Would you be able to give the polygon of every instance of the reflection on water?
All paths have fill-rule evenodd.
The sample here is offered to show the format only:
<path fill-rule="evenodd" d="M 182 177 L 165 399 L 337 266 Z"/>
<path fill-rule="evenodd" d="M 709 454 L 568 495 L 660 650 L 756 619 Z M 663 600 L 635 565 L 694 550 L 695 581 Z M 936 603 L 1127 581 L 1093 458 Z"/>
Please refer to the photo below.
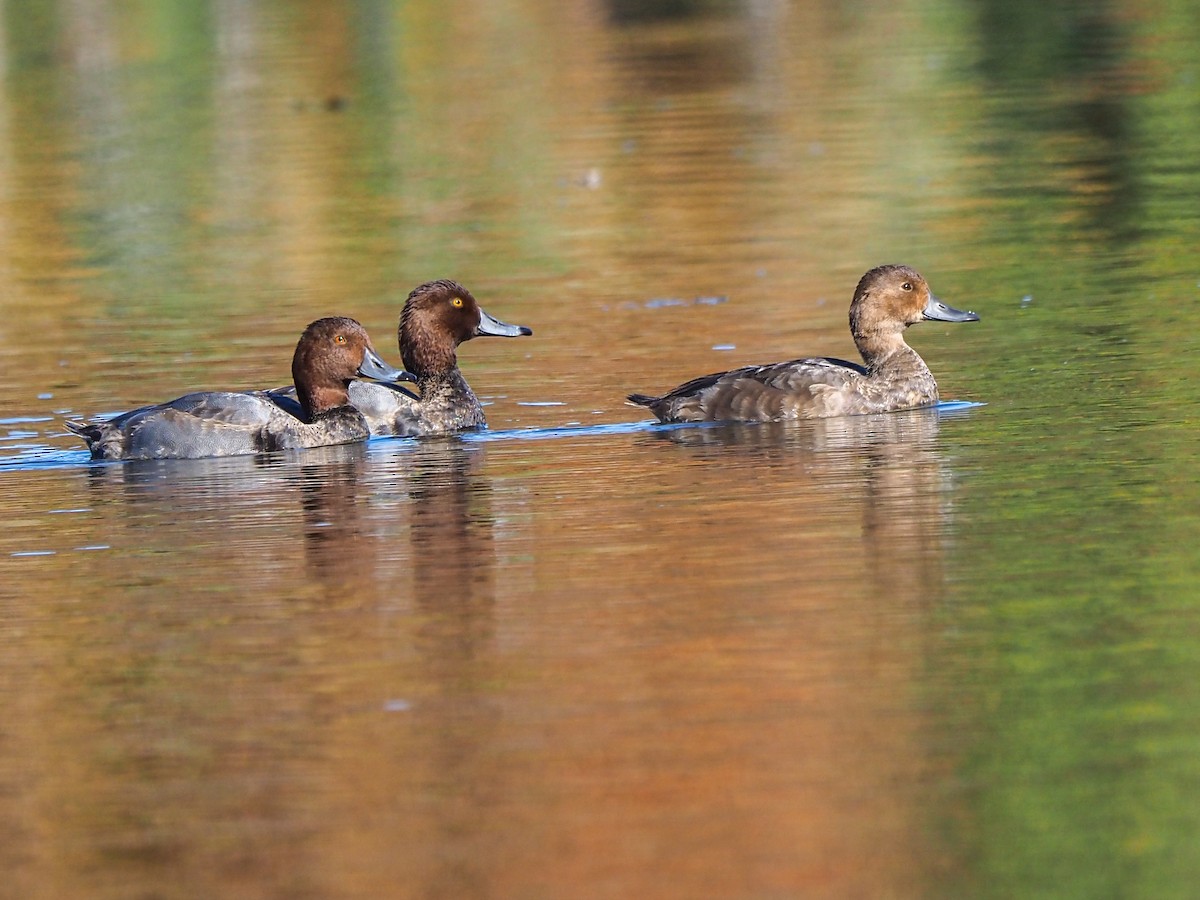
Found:
<path fill-rule="evenodd" d="M 171 0 L 159 4 L 6 4 L 0 14 L 0 361 L 0 636 L 0 865 L 14 897 L 1190 896 L 1197 881 L 1198 577 L 1194 430 L 1200 175 L 1199 52 L 1190 3 L 827 5 L 764 2 L 476 3 Z M 298 328 L 322 314 L 352 314 L 378 335 L 391 333 L 411 285 L 446 275 L 466 282 L 489 309 L 538 332 L 527 346 L 471 341 L 459 358 L 496 431 L 449 440 L 394 440 L 258 459 L 92 464 L 61 421 L 208 389 L 281 384 Z M 915 264 L 950 302 L 981 311 L 983 325 L 967 335 L 927 323 L 914 338 L 947 395 L 988 405 L 786 425 L 665 427 L 634 420 L 621 398 L 638 385 L 807 354 L 847 355 L 846 304 L 859 273 L 885 261 Z"/>
<path fill-rule="evenodd" d="M 7 782 L 31 806 L 73 793 L 79 811 L 50 833 L 51 845 L 82 841 L 100 815 L 108 836 L 61 876 L 69 886 L 99 863 L 123 882 L 152 889 L 164 868 L 182 868 L 217 893 L 236 870 L 290 890 L 339 883 L 351 895 L 369 895 L 402 877 L 420 894 L 522 893 L 580 883 L 610 883 L 620 896 L 657 890 L 665 868 L 682 896 L 759 881 L 789 892 L 817 877 L 840 894 L 910 889 L 925 881 L 918 796 L 906 787 L 928 773 L 919 749 L 925 724 L 908 697 L 929 608 L 944 592 L 941 563 L 951 508 L 936 411 L 781 426 L 665 428 L 543 441 L 398 441 L 265 458 L 88 466 L 82 473 L 90 527 L 113 547 L 92 566 L 93 593 L 119 597 L 79 619 L 55 615 L 29 622 L 26 650 L 9 664 L 13 678 L 28 678 L 35 657 L 54 677 L 32 681 L 34 734 L 51 728 L 76 764 Z M 54 556 L 18 578 L 54 577 Z M 104 697 L 117 683 L 125 699 L 113 710 Z M 76 711 L 68 722 L 52 712 L 67 701 Z"/>
<path fill-rule="evenodd" d="M 408 629 L 412 665 L 422 687 L 407 698 L 414 704 L 411 747 L 412 789 L 422 793 L 409 808 L 417 817 L 405 827 L 404 839 L 425 851 L 411 853 L 415 871 L 420 872 L 421 893 L 440 897 L 488 895 L 493 861 L 484 849 L 494 824 L 490 808 L 504 790 L 503 778 L 496 776 L 494 758 L 504 716 L 502 698 L 495 695 L 504 670 L 497 662 L 496 573 L 495 525 L 488 478 L 482 475 L 484 453 L 451 441 L 427 443 L 416 456 L 406 488 L 412 503 L 410 581 L 414 620 Z"/>
<path fill-rule="evenodd" d="M 322 448 L 321 456 L 335 455 L 340 458 L 310 460 L 305 453 L 299 465 L 299 492 L 304 524 L 305 570 L 309 577 L 326 584 L 353 587 L 353 593 L 361 593 L 364 602 L 372 602 L 377 575 L 375 560 L 369 535 L 363 533 L 363 524 L 359 509 L 360 497 L 358 475 L 366 449 L 362 444 L 348 448 Z"/>
<path fill-rule="evenodd" d="M 945 533 L 949 530 L 947 499 L 952 486 L 950 473 L 943 461 L 937 444 L 939 413 L 935 410 L 918 410 L 894 415 L 859 416 L 813 421 L 811 428 L 797 428 L 787 423 L 735 424 L 661 432 L 654 436 L 698 450 L 710 464 L 756 470 L 774 465 L 797 466 L 829 495 L 830 504 L 853 504 L 862 509 L 861 545 L 854 548 L 879 592 L 934 598 L 941 594 L 941 558 Z"/>

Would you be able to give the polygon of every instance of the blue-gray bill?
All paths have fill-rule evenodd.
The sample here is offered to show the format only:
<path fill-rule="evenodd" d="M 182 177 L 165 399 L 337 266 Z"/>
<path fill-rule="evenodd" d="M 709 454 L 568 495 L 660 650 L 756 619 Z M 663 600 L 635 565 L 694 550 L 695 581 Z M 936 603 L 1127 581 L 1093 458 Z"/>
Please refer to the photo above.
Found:
<path fill-rule="evenodd" d="M 416 383 L 416 376 L 404 370 L 396 368 L 388 364 L 372 350 L 368 348 L 364 353 L 364 358 L 357 371 L 360 375 L 381 381 L 388 382 L 406 381 Z"/>
<path fill-rule="evenodd" d="M 480 309 L 480 322 L 475 332 L 477 336 L 501 336 L 505 337 L 528 336 L 533 334 L 532 329 L 526 326 L 518 325 L 512 325 L 502 322 Z"/>
<path fill-rule="evenodd" d="M 979 321 L 979 315 L 972 311 L 965 311 L 957 309 L 946 304 L 931 294 L 923 312 L 923 319 L 929 320 L 958 323 L 963 322 Z"/>

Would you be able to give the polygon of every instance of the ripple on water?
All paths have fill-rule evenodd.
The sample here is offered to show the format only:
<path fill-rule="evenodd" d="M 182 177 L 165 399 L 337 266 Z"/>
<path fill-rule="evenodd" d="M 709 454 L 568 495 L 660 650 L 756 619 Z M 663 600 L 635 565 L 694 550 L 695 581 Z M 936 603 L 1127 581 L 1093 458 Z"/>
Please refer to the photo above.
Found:
<path fill-rule="evenodd" d="M 472 443 L 518 440 L 550 440 L 567 437 L 580 437 L 635 433 L 642 431 L 705 428 L 715 427 L 721 423 L 661 423 L 653 419 L 644 419 L 631 422 L 587 425 L 572 421 L 559 426 L 489 430 L 469 432 L 459 436 L 461 440 Z M 64 450 L 41 444 L 23 444 L 4 447 L 18 451 L 9 455 L 0 455 L 0 472 L 85 466 L 118 466 L 127 464 L 120 461 L 93 460 L 85 449 Z M 939 403 L 935 409 L 939 415 L 957 415 L 985 405 L 979 402 L 950 400 Z M 410 438 L 376 438 L 367 444 L 367 452 L 394 451 L 396 445 L 414 445 L 416 441 Z M 556 407 L 568 405 L 559 401 L 523 401 L 516 405 L 531 407 Z M 53 512 L 84 512 L 88 509 L 60 509 Z M 184 465 L 197 464 L 203 461 L 180 461 Z"/>

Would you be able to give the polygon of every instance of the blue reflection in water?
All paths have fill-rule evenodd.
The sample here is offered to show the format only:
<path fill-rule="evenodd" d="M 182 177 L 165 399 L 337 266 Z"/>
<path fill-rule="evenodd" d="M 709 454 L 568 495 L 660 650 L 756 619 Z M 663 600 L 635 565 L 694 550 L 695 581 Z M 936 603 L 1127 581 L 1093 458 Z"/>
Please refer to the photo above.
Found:
<path fill-rule="evenodd" d="M 464 433 L 453 438 L 470 443 L 485 443 L 514 440 L 522 441 L 627 434 L 643 432 L 720 427 L 726 423 L 709 422 L 695 423 L 663 423 L 650 419 L 634 422 L 573 426 L 503 429 Z M 18 452 L 0 459 L 0 471 L 17 471 L 37 469 L 49 469 L 87 465 L 101 466 L 126 465 L 127 461 L 92 460 L 86 450 L 62 450 L 39 444 L 9 445 Z M 367 452 L 395 452 L 399 445 L 417 446 L 419 438 L 384 438 L 371 439 L 367 445 Z M 987 404 L 970 401 L 943 401 L 934 408 L 938 415 L 961 415 Z M 186 465 L 204 460 L 174 460 L 176 464 Z M 741 423 L 751 427 L 759 423 Z"/>

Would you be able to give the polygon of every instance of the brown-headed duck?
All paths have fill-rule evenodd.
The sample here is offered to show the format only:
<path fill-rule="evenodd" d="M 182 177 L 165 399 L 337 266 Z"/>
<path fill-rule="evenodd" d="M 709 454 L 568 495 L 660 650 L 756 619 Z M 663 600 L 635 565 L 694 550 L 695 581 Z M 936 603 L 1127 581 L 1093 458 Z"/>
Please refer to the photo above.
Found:
<path fill-rule="evenodd" d="M 350 401 L 368 421 L 372 435 L 418 436 L 444 434 L 487 427 L 482 406 L 457 366 L 456 349 L 460 344 L 479 336 L 517 337 L 533 334 L 529 327 L 505 324 L 485 312 L 466 288 L 453 280 L 437 280 L 420 285 L 409 294 L 401 313 L 398 330 L 399 348 L 405 369 L 413 374 L 421 395 L 417 396 L 400 386 L 353 381 L 349 389 Z M 295 402 L 291 389 L 277 389 L 270 392 L 271 397 L 285 409 Z"/>
<path fill-rule="evenodd" d="M 370 430 L 363 415 L 350 404 L 348 387 L 357 375 L 388 380 L 415 380 L 412 376 L 385 363 L 376 352 L 365 329 L 354 319 L 343 317 L 322 318 L 309 325 L 297 344 L 291 365 L 300 416 L 285 411 L 262 392 L 194 392 L 163 404 L 142 407 L 101 422 L 89 423 L 67 422 L 67 427 L 86 441 L 94 459 L 189 459 L 250 454 L 286 449 L 299 449 L 357 442 L 367 440 Z"/>
<path fill-rule="evenodd" d="M 662 422 L 727 421 L 774 421 L 884 412 L 933 405 L 939 401 L 938 387 L 926 363 L 904 340 L 904 330 L 919 321 L 966 322 L 979 320 L 977 313 L 952 308 L 933 296 L 925 279 L 911 267 L 886 264 L 868 271 L 858 283 L 849 312 L 850 329 L 865 366 L 834 358 L 806 358 L 762 366 L 750 366 L 696 378 L 657 398 L 636 393 L 628 396 L 629 403 L 649 408 Z"/>

